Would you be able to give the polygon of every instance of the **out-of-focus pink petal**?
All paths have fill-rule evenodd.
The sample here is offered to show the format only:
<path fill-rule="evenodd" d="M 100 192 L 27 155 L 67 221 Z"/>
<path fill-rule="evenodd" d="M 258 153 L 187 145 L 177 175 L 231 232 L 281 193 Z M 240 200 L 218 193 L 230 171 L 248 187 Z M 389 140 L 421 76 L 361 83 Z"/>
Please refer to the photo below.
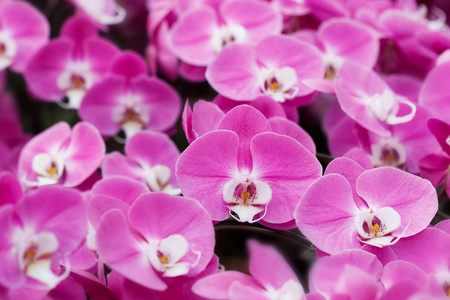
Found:
<path fill-rule="evenodd" d="M 130 205 L 142 194 L 148 192 L 148 189 L 141 183 L 132 179 L 120 176 L 113 176 L 108 178 L 103 179 L 95 184 L 92 190 L 92 195 L 101 195 L 110 196 L 118 199 Z"/>
<path fill-rule="evenodd" d="M 0 206 L 7 204 L 15 204 L 20 198 L 23 194 L 22 188 L 20 182 L 15 176 L 8 172 L 2 171 L 0 174 Z"/>
<path fill-rule="evenodd" d="M 70 277 L 74 279 L 77 283 L 81 285 L 87 294 L 93 299 L 115 300 L 119 300 L 113 293 L 110 289 L 100 282 L 97 277 L 87 272 L 80 270 L 72 270 Z"/>
<path fill-rule="evenodd" d="M 391 262 L 384 266 L 383 273 L 380 279 L 384 286 L 386 290 L 390 289 L 392 286 L 401 281 L 405 281 L 409 280 L 423 286 L 427 284 L 429 280 L 427 274 L 418 267 L 413 264 L 406 261 L 399 260 Z"/>
<path fill-rule="evenodd" d="M 318 36 L 324 46 L 326 52 L 361 64 L 369 68 L 373 67 L 378 57 L 379 47 L 379 43 L 377 33 L 371 28 L 359 22 L 349 19 L 334 19 L 324 22 L 318 31 Z"/>
<path fill-rule="evenodd" d="M 116 57 L 114 61 L 112 62 L 111 71 L 116 74 L 121 75 L 128 79 L 130 79 L 139 75 L 147 73 L 147 66 L 143 58 L 136 53 L 131 51 L 124 51 L 120 56 Z"/>
<path fill-rule="evenodd" d="M 339 280 L 346 269 L 343 266 L 348 265 L 356 267 L 368 274 L 372 275 L 375 279 L 379 279 L 382 275 L 383 267 L 374 254 L 359 250 L 347 250 L 331 256 L 321 258 L 314 266 L 310 273 L 310 279 L 309 286 L 311 292 L 336 292 L 339 287 Z"/>
<path fill-rule="evenodd" d="M 235 271 L 226 271 L 222 272 L 208 276 L 199 280 L 193 285 L 192 290 L 197 294 L 203 297 L 210 299 L 226 300 L 229 299 L 229 290 L 231 286 L 234 282 L 240 282 L 248 286 L 258 288 L 262 288 L 258 282 L 254 278 L 242 273 Z"/>
<path fill-rule="evenodd" d="M 8 32 L 14 40 L 18 49 L 12 65 L 11 68 L 17 72 L 23 72 L 32 55 L 48 42 L 50 27 L 48 22 L 44 15 L 27 2 L 11 2 L 4 5 L 0 10 L 0 17 L 2 21 L 2 29 Z"/>
<path fill-rule="evenodd" d="M 109 76 L 89 90 L 89 91 L 85 96 L 80 106 L 78 113 L 82 119 L 91 123 L 104 135 L 108 136 L 112 136 L 120 130 L 118 123 L 114 121 L 113 117 L 115 109 L 119 103 L 119 96 L 125 94 L 127 84 L 125 80 L 119 76 L 113 75 L 114 76 Z"/>
<path fill-rule="evenodd" d="M 189 143 L 192 143 L 197 137 L 193 131 L 192 126 L 192 117 L 193 113 L 188 100 L 185 103 L 184 109 L 182 115 L 182 125 L 186 138 Z"/>
<path fill-rule="evenodd" d="M 78 247 L 87 234 L 87 230 L 88 224 L 86 214 L 86 206 L 81 194 L 78 191 L 58 186 L 43 186 L 36 190 L 28 192 L 17 204 L 17 214 L 26 225 L 35 228 L 36 232 L 43 231 L 47 231 L 53 233 L 56 237 L 58 241 L 58 247 L 57 252 L 62 258 Z"/>
<path fill-rule="evenodd" d="M 64 24 L 61 30 L 61 36 L 66 36 L 73 40 L 76 44 L 81 45 L 87 38 L 94 37 L 98 35 L 98 28 L 88 19 L 82 16 L 75 16 L 68 19 Z"/>
<path fill-rule="evenodd" d="M 296 282 L 299 282 L 295 274 L 289 265 L 277 251 L 272 246 L 262 245 L 256 241 L 253 240 L 248 242 L 250 254 L 249 269 L 252 276 L 267 289 L 273 288 L 277 290 L 283 288 L 282 287 L 287 281 L 292 280 Z M 277 269 L 273 269 L 275 265 Z"/>
<path fill-rule="evenodd" d="M 103 161 L 102 166 L 102 175 L 106 178 L 113 176 L 124 176 L 133 179 L 137 181 L 142 181 L 142 175 L 143 171 L 141 166 L 133 159 L 129 157 L 125 156 L 120 153 L 115 151 L 106 155 Z"/>
<path fill-rule="evenodd" d="M 176 123 L 181 111 L 181 101 L 177 92 L 168 84 L 156 78 L 150 78 L 146 76 L 139 76 L 139 77 L 132 79 L 132 88 L 135 93 L 143 97 L 142 102 L 147 108 L 149 117 L 149 122 L 145 124 L 147 129 L 159 131 L 163 131 L 168 129 Z"/>
<path fill-rule="evenodd" d="M 450 63 L 445 63 L 436 67 L 429 72 L 422 86 L 419 96 L 419 103 L 425 107 L 429 109 L 441 119 L 446 120 L 450 114 L 450 108 L 444 103 L 448 103 L 449 99 L 450 91 L 450 87 L 444 79 L 450 71 Z"/>
<path fill-rule="evenodd" d="M 180 65 L 178 72 L 184 78 L 192 82 L 202 82 L 206 80 L 205 74 L 206 70 L 206 67 L 203 67 L 191 65 L 187 63 L 182 62 Z"/>
<path fill-rule="evenodd" d="M 435 136 L 440 145 L 445 152 L 449 155 L 450 155 L 450 125 L 440 120 L 431 118 L 433 119 L 428 119 L 428 126 L 430 130 Z"/>
<path fill-rule="evenodd" d="M 24 73 L 25 78 L 28 87 L 34 95 L 43 100 L 50 101 L 58 101 L 64 97 L 65 92 L 60 89 L 57 84 L 59 76 L 65 69 L 66 65 L 70 62 L 74 45 L 73 41 L 67 38 L 60 38 L 52 41 L 43 47 L 33 56 L 28 64 Z"/>
<path fill-rule="evenodd" d="M 248 36 L 248 42 L 253 45 L 258 44 L 264 37 L 280 34 L 282 29 L 282 16 L 274 10 L 268 3 L 249 0 L 235 0 L 233 1 L 228 1 L 220 7 L 221 16 L 230 24 L 238 24 L 242 26 L 246 29 Z M 250 10 L 253 14 L 247 14 Z"/>
<path fill-rule="evenodd" d="M 216 31 L 219 30 L 217 15 L 215 11 L 207 6 L 201 8 L 191 11 L 181 16 L 171 29 L 170 41 L 173 52 L 182 60 L 190 64 L 198 66 L 206 66 L 217 56 L 211 39 Z"/>
<path fill-rule="evenodd" d="M 19 265 L 17 255 L 12 249 L 13 246 L 11 236 L 14 230 L 14 206 L 11 204 L 0 206 L 0 236 L 1 240 L 0 245 L 0 283 L 2 286 L 14 288 L 22 286 L 25 283 L 26 277 Z"/>
<path fill-rule="evenodd" d="M 420 268 L 428 274 L 433 273 L 448 272 L 448 268 L 450 256 L 447 250 L 450 243 L 450 235 L 442 230 L 433 228 L 427 228 L 416 235 L 406 238 L 401 239 L 392 247 L 399 260 L 403 260 L 414 264 Z"/>

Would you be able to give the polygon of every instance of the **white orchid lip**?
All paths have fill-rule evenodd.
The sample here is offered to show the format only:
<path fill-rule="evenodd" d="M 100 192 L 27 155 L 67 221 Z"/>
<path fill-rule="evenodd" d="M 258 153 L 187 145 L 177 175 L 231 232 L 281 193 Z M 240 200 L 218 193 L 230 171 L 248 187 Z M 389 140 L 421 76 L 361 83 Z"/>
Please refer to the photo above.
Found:
<path fill-rule="evenodd" d="M 325 79 L 332 80 L 336 78 L 337 69 L 338 71 L 344 63 L 344 59 L 342 57 L 329 53 L 327 53 L 323 58 L 324 65 L 326 66 L 326 69 L 324 77 Z"/>
<path fill-rule="evenodd" d="M 243 43 L 247 41 L 248 36 L 247 31 L 243 26 L 236 24 L 227 24 L 227 25 L 217 28 L 214 32 L 211 38 L 211 44 L 214 50 L 218 53 L 227 45 L 233 43 Z"/>
<path fill-rule="evenodd" d="M 57 155 L 53 155 L 46 153 L 39 153 L 33 158 L 32 165 L 32 169 L 37 175 L 37 182 L 30 182 L 29 185 L 35 185 L 39 186 L 58 183 L 63 174 L 64 168 L 64 160 L 61 156 Z"/>
<path fill-rule="evenodd" d="M 159 241 L 152 241 L 146 246 L 147 250 L 146 249 L 147 256 L 151 264 L 157 271 L 161 272 L 163 277 L 175 277 L 184 275 L 188 273 L 191 267 L 195 267 L 201 257 L 201 253 L 198 252 L 191 249 L 187 240 L 181 234 L 173 234 Z M 197 256 L 197 260 L 193 263 L 181 260 L 188 254 L 189 250 L 193 251 Z"/>
<path fill-rule="evenodd" d="M 6 69 L 7 67 L 11 65 L 17 53 L 17 46 L 14 40 L 11 38 L 9 33 L 5 31 L 1 31 L 3 32 L 0 32 L 0 70 Z"/>
<path fill-rule="evenodd" d="M 287 281 L 286 281 L 281 288 L 277 290 L 273 289 L 267 289 L 267 295 L 270 300 L 280 300 L 301 299 L 305 294 L 302 285 L 298 282 L 297 282 L 292 279 L 291 279 Z"/>
<path fill-rule="evenodd" d="M 81 61 L 76 61 L 68 64 L 65 71 L 61 73 L 57 80 L 57 85 L 59 89 L 65 92 L 67 97 L 69 101 L 66 108 L 74 109 L 78 109 L 85 94 L 87 90 L 93 86 L 93 76 L 90 70 L 89 64 L 85 62 Z"/>
<path fill-rule="evenodd" d="M 378 143 L 371 146 L 372 154 L 370 158 L 374 166 L 377 167 L 385 166 L 394 167 L 401 169 L 405 169 L 406 167 L 407 156 L 406 151 L 403 145 L 399 142 L 398 138 L 382 138 Z"/>
<path fill-rule="evenodd" d="M 223 190 L 223 196 L 224 200 L 227 204 L 231 216 L 240 222 L 245 222 L 254 223 L 259 221 L 265 216 L 267 204 L 268 204 L 272 197 L 272 192 L 270 186 L 266 183 L 248 178 L 242 179 L 232 179 L 225 184 Z M 262 216 L 255 220 L 254 217 L 262 212 Z"/>
<path fill-rule="evenodd" d="M 378 247 L 382 247 L 396 243 L 400 237 L 395 237 L 390 234 L 400 228 L 401 222 L 401 217 L 392 207 L 384 207 L 377 210 L 374 210 L 370 208 L 366 211 L 361 212 L 359 216 L 356 219 L 356 227 L 359 235 L 358 240 L 365 243 Z"/>
<path fill-rule="evenodd" d="M 124 131 L 127 138 L 131 137 L 145 127 L 149 120 L 146 107 L 142 105 L 142 100 L 140 96 L 130 94 L 119 98 L 119 104 L 113 113 L 113 120 L 118 123 L 122 130 Z"/>
<path fill-rule="evenodd" d="M 53 273 L 51 269 L 52 260 L 51 256 L 59 247 L 59 242 L 53 233 L 49 232 L 45 232 L 35 233 L 29 230 L 25 230 L 19 233 L 18 237 L 14 242 L 17 250 L 20 269 L 28 276 L 45 284 L 50 288 L 54 288 L 60 282 L 66 278 L 70 272 L 67 268 L 65 273 L 59 276 Z"/>
<path fill-rule="evenodd" d="M 297 75 L 294 69 L 290 67 L 285 67 L 275 70 L 264 70 L 260 73 L 259 77 L 260 87 L 262 92 L 269 96 L 276 101 L 283 103 L 286 99 L 290 99 L 294 98 L 297 94 L 299 90 L 297 86 L 296 86 L 298 79 Z"/>
<path fill-rule="evenodd" d="M 111 25 L 121 23 L 125 19 L 126 15 L 126 11 L 121 7 L 114 3 L 112 9 L 108 9 L 105 4 L 106 0 L 94 0 L 96 1 L 88 0 L 76 0 L 77 4 L 81 6 L 92 18 L 96 20 L 100 23 L 106 25 Z"/>
<path fill-rule="evenodd" d="M 366 104 L 370 110 L 374 115 L 377 119 L 390 125 L 395 125 L 409 122 L 413 119 L 416 113 L 417 109 L 415 104 L 402 97 L 397 95 L 389 89 L 385 89 L 381 94 L 376 93 L 367 99 Z M 409 114 L 402 116 L 397 116 L 399 105 L 400 103 L 409 106 L 410 110 Z"/>
<path fill-rule="evenodd" d="M 172 186 L 169 182 L 171 176 L 171 172 L 170 168 L 164 165 L 157 164 L 145 172 L 144 178 L 151 191 L 156 192 L 164 192 L 171 195 L 178 195 L 182 192 L 180 189 Z"/>

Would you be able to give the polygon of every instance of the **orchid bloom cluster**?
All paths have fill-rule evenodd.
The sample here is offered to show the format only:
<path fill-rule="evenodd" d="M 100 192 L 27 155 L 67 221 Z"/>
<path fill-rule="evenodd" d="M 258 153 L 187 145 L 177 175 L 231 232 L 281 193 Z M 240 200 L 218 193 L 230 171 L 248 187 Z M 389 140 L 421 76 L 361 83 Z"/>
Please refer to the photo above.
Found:
<path fill-rule="evenodd" d="M 356 300 L 442 300 L 450 298 L 450 86 L 447 82 L 450 75 L 450 3 L 445 1 L 387 0 L 72 0 L 64 1 L 0 0 L 0 299 L 13 300 L 31 299 L 118 300 L 122 299 L 313 300 L 343 299 Z"/>

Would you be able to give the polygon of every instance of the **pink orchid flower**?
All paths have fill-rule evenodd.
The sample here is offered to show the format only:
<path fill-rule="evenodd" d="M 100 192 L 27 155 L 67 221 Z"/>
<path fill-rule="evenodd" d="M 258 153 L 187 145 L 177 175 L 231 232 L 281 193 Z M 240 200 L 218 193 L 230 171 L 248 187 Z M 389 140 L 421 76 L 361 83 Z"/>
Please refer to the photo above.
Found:
<path fill-rule="evenodd" d="M 429 181 L 403 171 L 392 168 L 380 168 L 369 170 L 365 170 L 358 164 L 346 158 L 339 158 L 332 162 L 326 171 L 326 175 L 313 183 L 305 193 L 295 211 L 295 217 L 297 225 L 304 235 L 316 246 L 327 253 L 334 253 L 347 249 L 358 249 L 364 244 L 368 244 L 378 247 L 382 247 L 394 244 L 402 237 L 412 236 L 424 229 L 430 222 L 436 213 L 438 204 L 435 190 Z"/>
<path fill-rule="evenodd" d="M 227 300 L 252 299 L 267 300 L 293 299 L 304 300 L 306 298 L 303 288 L 294 272 L 283 258 L 273 247 L 264 245 L 254 241 L 248 243 L 250 255 L 249 267 L 251 276 L 237 271 L 229 271 L 221 272 L 208 276 L 197 281 L 192 288 L 193 292 L 200 296 L 208 299 Z"/>
<path fill-rule="evenodd" d="M 179 157 L 176 168 L 178 183 L 183 195 L 197 199 L 207 210 L 214 221 L 221 221 L 231 216 L 241 222 L 248 222 L 252 223 L 260 221 L 269 226 L 287 226 L 292 228 L 293 210 L 299 199 L 309 185 L 321 175 L 321 166 L 313 154 L 296 140 L 286 135 L 273 132 L 270 122 L 255 108 L 245 105 L 233 109 L 222 118 L 217 130 L 209 132 L 196 139 Z"/>
<path fill-rule="evenodd" d="M 12 70 L 19 72 L 23 72 L 27 64 L 33 55 L 43 46 L 48 42 L 50 31 L 50 26 L 45 16 L 34 7 L 25 1 L 13 1 L 4 3 L 0 7 L 0 71 L 10 66 Z"/>
<path fill-rule="evenodd" d="M 383 266 L 374 254 L 357 249 L 347 250 L 319 259 L 314 265 L 309 276 L 309 286 L 311 294 L 317 297 L 317 299 L 342 299 L 375 300 L 379 299 L 383 294 L 383 288 L 380 282 L 380 278 L 383 272 Z"/>
<path fill-rule="evenodd" d="M 305 84 L 306 79 L 320 79 L 324 77 L 325 71 L 321 56 L 318 49 L 306 43 L 292 37 L 284 36 L 272 36 L 266 38 L 257 44 L 255 48 L 250 45 L 234 44 L 223 49 L 216 58 L 208 67 L 206 73 L 206 78 L 214 89 L 224 96 L 236 100 L 252 100 L 262 95 L 266 95 L 281 103 L 298 97 L 310 95 L 314 90 Z"/>
<path fill-rule="evenodd" d="M 193 65 L 202 66 L 208 66 L 227 44 L 241 43 L 256 44 L 267 36 L 281 34 L 282 22 L 281 17 L 268 3 L 252 0 L 228 0 L 222 2 L 217 11 L 208 6 L 203 6 L 189 11 L 182 15 L 173 26 L 171 30 L 170 42 L 173 53 L 183 61 Z M 247 11 L 252 11 L 252 14 L 248 14 Z"/>
<path fill-rule="evenodd" d="M 36 136 L 27 143 L 20 154 L 18 166 L 18 171 L 19 177 L 25 186 L 31 187 L 59 183 L 68 187 L 74 187 L 80 184 L 92 174 L 100 165 L 103 159 L 105 152 L 105 147 L 104 142 L 97 129 L 87 122 L 81 122 L 75 125 L 71 131 L 69 124 L 64 122 L 60 122 Z"/>
<path fill-rule="evenodd" d="M 126 157 L 118 152 L 114 152 L 106 155 L 102 165 L 102 173 L 104 177 L 119 175 L 125 176 L 136 180 L 148 186 L 149 189 L 154 192 L 164 192 L 173 195 L 177 195 L 181 193 L 175 177 L 175 165 L 180 153 L 176 145 L 165 134 L 147 131 L 141 131 L 128 140 L 125 146 Z"/>
<path fill-rule="evenodd" d="M 339 70 L 337 74 L 338 78 L 335 87 L 337 98 L 342 109 L 348 116 L 365 128 L 383 137 L 389 137 L 392 133 L 385 127 L 392 125 L 406 123 L 412 120 L 416 113 L 416 105 L 404 97 L 397 94 L 373 71 L 362 67 L 354 63 L 346 62 Z"/>
<path fill-rule="evenodd" d="M 62 187 L 51 186 L 53 187 L 42 187 L 25 195 L 18 200 L 16 204 L 7 204 L 0 207 L 1 237 L 1 261 L 0 284 L 8 288 L 21 288 L 29 278 L 35 279 L 49 289 L 53 288 L 68 275 L 68 269 L 61 275 L 54 274 L 54 269 L 59 266 L 59 262 L 67 259 L 68 255 L 78 247 L 87 232 L 86 206 L 80 192 Z"/>
<path fill-rule="evenodd" d="M 378 167 L 386 166 L 398 168 L 416 174 L 420 174 L 419 162 L 428 155 L 438 152 L 440 148 L 438 143 L 430 132 L 426 126 L 422 126 L 431 115 L 424 109 L 417 106 L 417 113 L 411 121 L 403 124 L 393 125 L 387 127 L 391 133 L 391 137 L 384 137 L 363 128 L 354 121 L 348 117 L 344 117 L 331 131 L 329 135 L 329 147 L 332 154 L 336 157 L 342 156 L 346 152 L 355 147 L 362 149 L 371 160 L 373 166 Z"/>
<path fill-rule="evenodd" d="M 171 196 L 164 193 L 148 193 L 140 196 L 131 206 L 126 216 L 122 211 L 114 209 L 103 215 L 97 229 L 97 236 L 96 241 L 99 255 L 108 266 L 128 279 L 150 289 L 162 291 L 167 289 L 168 283 L 174 280 L 179 282 L 185 278 L 193 277 L 201 273 L 212 259 L 214 248 L 214 230 L 210 217 L 197 201 L 186 197 Z"/>
<path fill-rule="evenodd" d="M 119 50 L 115 45 L 108 41 L 99 37 L 97 30 L 89 21 L 82 17 L 73 17 L 66 22 L 62 28 L 60 37 L 53 40 L 39 50 L 33 57 L 27 67 L 24 74 L 29 88 L 34 95 L 44 101 L 59 102 L 66 96 L 68 99 L 68 104 L 61 104 L 67 108 L 71 108 L 78 109 L 87 91 L 104 77 L 108 69 L 112 58 L 119 54 Z"/>
<path fill-rule="evenodd" d="M 378 58 L 379 50 L 379 34 L 368 26 L 357 21 L 346 18 L 334 18 L 321 24 L 317 32 L 317 38 L 322 57 L 326 70 L 324 78 L 320 79 L 312 79 L 308 81 L 309 85 L 314 86 L 320 91 L 328 93 L 334 93 L 334 83 L 338 71 L 346 60 L 359 64 L 368 68 L 373 68 Z M 358 43 L 358 47 L 353 46 Z"/>
<path fill-rule="evenodd" d="M 147 69 L 145 61 L 138 55 L 133 52 L 125 52 L 113 62 L 110 74 L 104 79 L 89 90 L 80 106 L 79 114 L 82 119 L 90 122 L 96 126 L 104 136 L 113 136 L 121 130 L 125 131 L 125 136 L 129 138 L 142 129 L 146 128 L 151 130 L 160 131 L 167 130 L 174 125 L 178 118 L 181 108 L 181 100 L 173 88 L 159 79 L 147 75 Z"/>

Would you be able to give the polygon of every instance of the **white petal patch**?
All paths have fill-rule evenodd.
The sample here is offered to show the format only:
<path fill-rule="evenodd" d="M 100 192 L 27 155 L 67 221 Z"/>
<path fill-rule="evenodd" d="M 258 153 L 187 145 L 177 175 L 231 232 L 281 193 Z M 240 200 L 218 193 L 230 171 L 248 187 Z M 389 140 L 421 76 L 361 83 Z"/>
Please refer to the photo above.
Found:
<path fill-rule="evenodd" d="M 356 220 L 356 225 L 359 236 L 358 238 L 361 242 L 380 247 L 392 244 L 401 237 L 395 237 L 390 234 L 400 228 L 401 222 L 401 217 L 392 207 L 384 207 L 375 211 L 369 209 L 361 213 Z"/>
<path fill-rule="evenodd" d="M 248 34 L 246 29 L 242 26 L 238 24 L 228 24 L 221 27 L 216 28 L 211 38 L 211 46 L 218 54 L 226 45 L 234 43 L 242 43 L 246 42 L 248 38 Z"/>
<path fill-rule="evenodd" d="M 69 101 L 66 108 L 78 109 L 85 94 L 94 84 L 94 76 L 90 69 L 89 63 L 81 61 L 77 61 L 75 62 L 70 62 L 66 67 L 65 71 L 60 74 L 57 80 L 57 85 L 59 89 L 65 92 L 67 97 Z"/>
<path fill-rule="evenodd" d="M 189 244 L 183 236 L 178 234 L 174 234 L 158 242 L 153 242 L 149 245 L 145 251 L 150 262 L 155 269 L 160 272 L 166 277 L 174 277 L 184 275 L 188 273 L 190 268 L 193 265 L 189 262 L 180 262 L 181 259 L 186 256 L 189 250 Z"/>
<path fill-rule="evenodd" d="M 51 270 L 51 259 L 43 259 L 35 262 L 28 266 L 26 274 L 30 277 L 39 281 L 45 284 L 52 289 L 57 286 L 61 279 L 60 277 L 54 274 Z"/>
<path fill-rule="evenodd" d="M 145 171 L 145 180 L 151 191 L 158 192 L 163 192 L 167 193 L 171 195 L 177 195 L 181 193 L 180 189 L 175 187 L 168 183 L 171 177 L 171 172 L 170 168 L 164 165 L 158 165 L 160 164 L 154 166 L 147 171 Z"/>
<path fill-rule="evenodd" d="M 371 145 L 372 154 L 370 157 L 372 164 L 376 167 L 388 166 L 403 169 L 406 167 L 407 155 L 405 148 L 400 142 L 398 138 L 394 137 L 384 138 L 380 139 L 378 143 Z"/>
<path fill-rule="evenodd" d="M 280 289 L 276 290 L 269 290 L 268 295 L 270 300 L 298 300 L 303 299 L 301 298 L 305 296 L 304 290 L 300 283 L 297 282 L 291 279 L 286 282 L 283 285 Z"/>
<path fill-rule="evenodd" d="M 264 217 L 266 208 L 267 205 L 272 198 L 272 192 L 270 186 L 266 183 L 258 181 L 252 181 L 248 178 L 243 180 L 233 179 L 225 184 L 223 190 L 223 196 L 232 217 L 241 222 L 246 222 L 253 223 L 258 221 Z M 264 212 L 260 218 L 254 220 L 254 216 L 262 212 Z M 238 217 L 237 219 L 231 212 L 234 212 Z"/>
<path fill-rule="evenodd" d="M 3 32 L 0 32 L 0 70 L 6 69 L 8 67 L 12 64 L 14 60 L 17 53 L 17 46 L 15 41 L 11 38 L 9 33 L 5 31 L 1 31 Z"/>
<path fill-rule="evenodd" d="M 389 89 L 385 89 L 382 94 L 376 94 L 365 100 L 367 106 L 377 119 L 388 124 L 393 125 L 399 124 L 406 123 L 410 121 L 414 118 L 417 109 L 414 103 L 410 102 L 405 98 L 397 95 Z M 401 116 L 397 116 L 398 111 L 400 102 L 410 107 L 410 111 L 407 115 Z"/>
<path fill-rule="evenodd" d="M 291 99 L 295 97 L 298 93 L 298 89 L 297 85 L 298 79 L 296 71 L 290 67 L 285 67 L 275 70 L 271 70 L 263 69 L 258 76 L 258 80 L 260 85 L 261 91 L 276 101 L 283 103 L 287 99 Z"/>
<path fill-rule="evenodd" d="M 38 182 L 38 186 L 58 183 L 59 180 L 63 173 L 64 167 L 64 159 L 57 155 L 51 155 L 47 153 L 39 153 L 33 158 L 32 165 L 32 169 L 38 176 L 37 178 Z"/>

